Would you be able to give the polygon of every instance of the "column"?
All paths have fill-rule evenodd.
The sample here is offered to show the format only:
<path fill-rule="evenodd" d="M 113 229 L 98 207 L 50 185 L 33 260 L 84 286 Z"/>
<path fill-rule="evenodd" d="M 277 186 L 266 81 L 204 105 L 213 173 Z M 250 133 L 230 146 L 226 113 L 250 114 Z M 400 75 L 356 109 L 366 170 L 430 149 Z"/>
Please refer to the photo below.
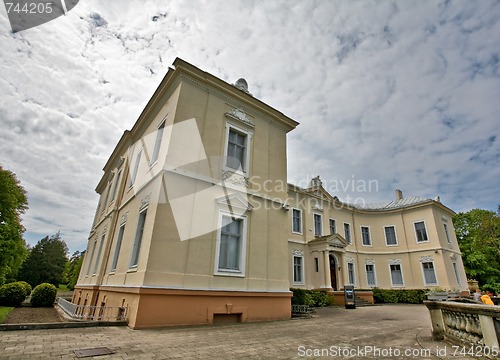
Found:
<path fill-rule="evenodd" d="M 331 285 L 330 267 L 329 252 L 328 250 L 323 250 L 324 262 L 324 275 L 325 283 L 324 287 L 327 288 L 332 288 Z"/>

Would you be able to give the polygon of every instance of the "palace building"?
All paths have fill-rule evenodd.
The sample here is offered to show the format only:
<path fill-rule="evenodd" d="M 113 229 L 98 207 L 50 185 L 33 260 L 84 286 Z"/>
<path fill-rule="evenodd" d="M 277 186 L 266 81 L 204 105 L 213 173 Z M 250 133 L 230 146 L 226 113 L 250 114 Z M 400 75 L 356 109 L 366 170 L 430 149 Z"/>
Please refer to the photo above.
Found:
<path fill-rule="evenodd" d="M 305 189 L 287 183 L 286 136 L 298 123 L 251 95 L 245 80 L 230 84 L 180 59 L 176 59 L 131 130 L 125 131 L 104 167 L 104 174 L 96 189 L 100 197 L 83 264 L 72 302 L 79 305 L 127 307 L 129 326 L 135 328 L 240 321 L 257 321 L 287 319 L 291 316 L 290 287 L 336 291 L 348 283 L 359 289 L 384 288 L 430 288 L 467 289 L 467 282 L 452 222 L 453 212 L 439 201 L 414 197 L 404 198 L 399 190 L 395 200 L 383 204 L 359 206 L 343 203 L 325 189 L 319 177 L 313 178 Z"/>

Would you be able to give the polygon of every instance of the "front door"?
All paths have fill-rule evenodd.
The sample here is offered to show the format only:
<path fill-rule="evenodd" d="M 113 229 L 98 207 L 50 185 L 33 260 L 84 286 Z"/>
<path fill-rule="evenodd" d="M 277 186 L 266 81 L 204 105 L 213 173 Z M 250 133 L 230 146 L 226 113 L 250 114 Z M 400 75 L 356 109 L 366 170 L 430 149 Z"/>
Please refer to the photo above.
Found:
<path fill-rule="evenodd" d="M 336 260 L 334 256 L 330 255 L 329 256 L 330 270 L 331 286 L 334 291 L 337 291 L 337 269 Z"/>

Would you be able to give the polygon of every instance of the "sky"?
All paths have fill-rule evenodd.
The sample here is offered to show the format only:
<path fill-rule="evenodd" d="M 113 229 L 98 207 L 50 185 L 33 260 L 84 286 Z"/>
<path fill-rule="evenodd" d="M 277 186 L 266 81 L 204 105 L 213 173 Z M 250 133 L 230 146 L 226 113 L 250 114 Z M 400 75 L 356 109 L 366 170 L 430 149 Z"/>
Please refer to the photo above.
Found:
<path fill-rule="evenodd" d="M 0 166 L 15 173 L 28 194 L 29 210 L 22 216 L 26 239 L 32 246 L 43 237 L 60 232 L 71 252 L 85 249 L 98 200 L 95 188 L 103 173 L 103 167 L 124 130 L 132 127 L 176 56 L 230 83 L 245 77 L 251 94 L 300 123 L 288 136 L 288 182 L 305 187 L 311 178 L 320 174 L 324 187 L 341 200 L 352 203 L 393 201 L 395 188 L 402 189 L 404 196 L 439 197 L 446 206 L 457 212 L 478 208 L 495 210 L 500 202 L 500 1 L 449 1 L 312 1 L 308 0 L 202 1 L 110 1 L 82 0 L 69 13 L 42 25 L 12 34 L 5 9 L 0 4 Z"/>

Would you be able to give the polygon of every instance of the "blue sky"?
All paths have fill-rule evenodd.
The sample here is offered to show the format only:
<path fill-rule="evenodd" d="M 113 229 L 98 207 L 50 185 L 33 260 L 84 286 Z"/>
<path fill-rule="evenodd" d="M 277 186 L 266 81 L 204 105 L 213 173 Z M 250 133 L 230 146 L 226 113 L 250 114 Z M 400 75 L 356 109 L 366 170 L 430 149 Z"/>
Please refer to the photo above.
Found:
<path fill-rule="evenodd" d="M 243 76 L 253 95 L 298 121 L 301 125 L 288 136 L 288 173 L 290 182 L 303 186 L 318 174 L 333 194 L 345 201 L 379 202 L 393 200 L 395 188 L 401 188 L 406 196 L 440 197 L 443 203 L 457 212 L 476 208 L 495 209 L 500 202 L 500 68 L 500 1 L 417 1 L 148 1 L 108 2 L 83 0 L 69 13 L 46 24 L 15 34 L 11 33 L 5 9 L 0 9 L 0 164 L 17 174 L 29 197 L 29 209 L 23 218 L 27 239 L 32 245 L 43 237 L 60 231 L 71 251 L 84 250 L 98 199 L 94 189 L 102 174 L 102 168 L 124 130 L 130 129 L 175 58 L 179 57 L 231 83 Z"/>

